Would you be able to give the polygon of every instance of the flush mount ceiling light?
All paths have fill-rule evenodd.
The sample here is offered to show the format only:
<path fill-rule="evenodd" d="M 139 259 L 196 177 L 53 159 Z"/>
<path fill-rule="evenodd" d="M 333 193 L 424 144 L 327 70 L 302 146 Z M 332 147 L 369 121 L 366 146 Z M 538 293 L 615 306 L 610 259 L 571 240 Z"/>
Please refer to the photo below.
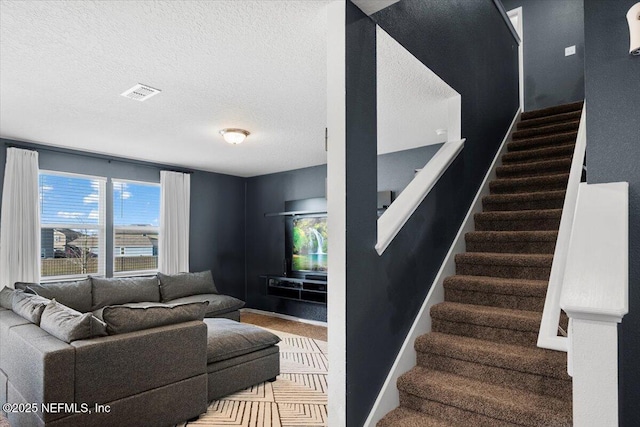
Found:
<path fill-rule="evenodd" d="M 227 128 L 220 131 L 220 134 L 224 137 L 225 141 L 231 144 L 239 144 L 243 142 L 248 135 L 251 133 L 243 129 L 231 128 Z"/>

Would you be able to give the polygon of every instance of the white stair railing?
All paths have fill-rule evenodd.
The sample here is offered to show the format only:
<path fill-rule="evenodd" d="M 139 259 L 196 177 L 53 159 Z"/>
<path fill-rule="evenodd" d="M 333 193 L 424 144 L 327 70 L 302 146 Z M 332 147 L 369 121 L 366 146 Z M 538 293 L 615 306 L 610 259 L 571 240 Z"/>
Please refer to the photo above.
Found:
<path fill-rule="evenodd" d="M 600 184 L 580 183 L 574 220 L 565 268 L 564 282 L 559 305 L 569 315 L 569 345 L 568 358 L 569 372 L 573 378 L 573 422 L 575 426 L 586 427 L 618 426 L 618 360 L 617 325 L 628 311 L 628 182 Z"/>
<path fill-rule="evenodd" d="M 566 193 L 550 275 L 546 298 L 537 343 L 538 347 L 561 351 L 568 351 L 568 337 L 558 336 L 558 332 L 560 317 L 560 300 L 571 235 L 576 209 L 576 205 L 586 150 L 586 101 L 583 108 L 570 171 Z"/>

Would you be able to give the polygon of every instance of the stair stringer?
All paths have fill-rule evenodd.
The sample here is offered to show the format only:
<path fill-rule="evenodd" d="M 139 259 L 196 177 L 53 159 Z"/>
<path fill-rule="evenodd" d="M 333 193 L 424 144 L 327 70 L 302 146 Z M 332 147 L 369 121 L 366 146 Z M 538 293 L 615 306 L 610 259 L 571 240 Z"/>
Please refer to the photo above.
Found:
<path fill-rule="evenodd" d="M 404 373 L 412 369 L 417 363 L 417 354 L 414 347 L 414 342 L 419 336 L 431 332 L 431 320 L 430 311 L 432 306 L 444 301 L 444 290 L 443 283 L 445 278 L 456 274 L 455 255 L 466 252 L 465 234 L 475 230 L 474 215 L 483 211 L 482 198 L 490 194 L 489 182 L 497 178 L 496 171 L 497 167 L 502 166 L 502 157 L 507 151 L 507 143 L 511 141 L 511 136 L 520 120 L 521 110 L 518 108 L 510 126 L 478 191 L 444 260 L 418 313 L 383 385 L 363 427 L 374 427 L 387 414 L 399 406 L 399 391 L 396 384 L 399 377 Z"/>

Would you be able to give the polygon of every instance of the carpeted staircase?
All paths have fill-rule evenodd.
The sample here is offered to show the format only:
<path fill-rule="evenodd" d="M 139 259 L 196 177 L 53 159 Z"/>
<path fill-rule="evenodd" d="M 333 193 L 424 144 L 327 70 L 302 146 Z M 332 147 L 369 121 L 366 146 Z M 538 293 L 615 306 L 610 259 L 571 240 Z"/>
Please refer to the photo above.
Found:
<path fill-rule="evenodd" d="M 572 426 L 572 382 L 566 371 L 566 353 L 540 349 L 536 345 L 541 318 L 582 106 L 582 102 L 524 113 L 508 145 L 508 152 L 502 157 L 503 165 L 497 168 L 497 178 L 490 183 L 490 195 L 483 198 L 483 212 L 474 216 L 476 231 L 466 234 L 466 253 L 456 255 L 456 274 L 444 280 L 445 302 L 431 307 L 432 332 L 419 337 L 415 343 L 417 366 L 399 378 L 400 407 L 389 413 L 378 423 L 378 427 L 513 426 Z"/>

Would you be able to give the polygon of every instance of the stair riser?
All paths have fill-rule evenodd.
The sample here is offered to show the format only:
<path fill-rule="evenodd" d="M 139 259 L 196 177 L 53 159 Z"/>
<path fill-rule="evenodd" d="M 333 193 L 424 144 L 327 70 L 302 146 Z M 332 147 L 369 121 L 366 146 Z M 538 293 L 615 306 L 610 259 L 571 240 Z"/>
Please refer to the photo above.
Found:
<path fill-rule="evenodd" d="M 538 336 L 538 332 L 522 331 L 511 329 L 493 328 L 493 327 L 450 321 L 436 318 L 432 318 L 432 331 L 439 332 L 487 340 L 495 342 L 527 346 L 536 346 Z"/>
<path fill-rule="evenodd" d="M 562 133 L 575 132 L 578 130 L 578 122 L 568 122 L 566 123 L 556 124 L 545 127 L 535 128 L 531 129 L 519 130 L 513 133 L 512 138 L 513 140 L 517 140 L 536 137 L 536 136 L 540 136 L 553 135 Z"/>
<path fill-rule="evenodd" d="M 525 266 L 503 265 L 492 265 L 476 264 L 456 262 L 456 274 L 475 276 L 483 276 L 509 278 L 539 280 L 548 280 L 549 278 L 551 267 Z"/>
<path fill-rule="evenodd" d="M 542 136 L 517 140 L 513 140 L 507 144 L 508 153 L 512 153 L 531 150 L 564 146 L 565 145 L 574 145 L 577 138 L 577 132 L 570 132 L 562 134 L 549 136 Z"/>
<path fill-rule="evenodd" d="M 511 295 L 507 295 L 491 293 L 453 289 L 445 289 L 445 301 L 503 308 L 508 309 L 542 312 L 543 310 L 545 299 L 538 297 Z"/>
<path fill-rule="evenodd" d="M 520 220 L 503 221 L 497 220 L 475 220 L 475 230 L 480 231 L 557 231 L 559 228 L 560 218 L 554 218 L 550 219 Z"/>
<path fill-rule="evenodd" d="M 568 113 L 564 113 L 557 115 L 547 116 L 524 120 L 520 121 L 517 125 L 518 130 L 526 129 L 550 125 L 563 122 L 579 120 L 581 116 L 581 111 L 576 111 Z"/>
<path fill-rule="evenodd" d="M 501 242 L 488 240 L 486 241 L 466 241 L 466 252 L 501 253 L 530 254 L 554 254 L 555 241 L 519 241 Z"/>
<path fill-rule="evenodd" d="M 520 178 L 539 177 L 564 173 L 570 173 L 570 164 L 560 164 L 558 165 L 552 165 L 548 167 L 531 169 L 524 168 L 520 169 L 510 169 L 502 167 L 497 168 L 497 178 L 501 179 L 516 178 Z"/>
<path fill-rule="evenodd" d="M 461 425 L 467 425 L 477 427 L 520 427 L 520 425 L 492 418 L 486 416 L 434 401 L 421 399 L 421 398 L 402 391 L 400 391 L 400 405 L 413 410 L 421 412 Z"/>
<path fill-rule="evenodd" d="M 522 201 L 499 202 L 483 200 L 483 205 L 484 211 L 507 211 L 530 210 L 562 209 L 564 202 L 564 198 L 558 198 L 554 199 L 545 199 Z"/>
<path fill-rule="evenodd" d="M 572 384 L 570 379 L 562 380 L 556 378 L 528 373 L 456 359 L 429 353 L 417 353 L 417 364 L 423 367 L 439 370 L 501 386 L 519 389 L 562 399 L 566 399 L 572 392 Z M 566 376 L 566 367 L 561 367 L 558 372 L 558 376 Z"/>
<path fill-rule="evenodd" d="M 567 186 L 567 180 L 557 181 L 539 183 L 527 183 L 521 182 L 511 183 L 497 182 L 495 181 L 490 183 L 490 194 L 508 194 L 529 193 L 550 191 L 565 190 Z"/>
<path fill-rule="evenodd" d="M 502 160 L 502 164 L 506 166 L 513 165 L 524 165 L 535 162 L 560 160 L 572 157 L 575 147 L 575 143 L 570 144 L 558 147 L 509 152 L 503 155 Z"/>
<path fill-rule="evenodd" d="M 521 120 L 528 120 L 536 118 L 545 117 L 560 114 L 578 111 L 582 112 L 583 105 L 583 101 L 573 103 L 561 105 L 539 110 L 524 112 L 521 115 Z"/>

